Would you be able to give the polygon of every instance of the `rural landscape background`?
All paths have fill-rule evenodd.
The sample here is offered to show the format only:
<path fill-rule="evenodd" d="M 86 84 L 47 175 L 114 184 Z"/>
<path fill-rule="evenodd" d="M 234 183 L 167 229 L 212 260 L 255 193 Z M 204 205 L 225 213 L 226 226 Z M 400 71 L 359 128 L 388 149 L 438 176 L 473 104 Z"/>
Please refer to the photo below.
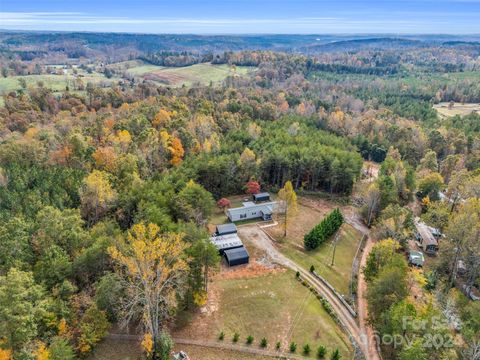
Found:
<path fill-rule="evenodd" d="M 168 13 L 153 19 L 144 0 L 143 14 L 122 3 L 106 17 L 106 2 L 98 5 L 97 15 L 78 15 L 93 5 L 87 0 L 84 10 L 68 4 L 51 13 L 54 1 L 41 4 L 5 4 L 0 17 L 0 119 L 0 360 L 141 359 L 318 359 L 479 360 L 480 351 L 480 29 L 472 18 L 479 15 L 478 1 L 439 2 L 438 9 L 415 31 L 405 31 L 408 17 L 421 23 L 425 9 L 418 4 L 390 27 L 369 12 L 362 31 L 341 31 L 358 25 L 347 10 L 344 20 L 333 20 L 342 5 L 327 5 L 321 21 L 312 2 L 282 2 L 270 13 L 247 19 L 243 9 L 224 20 L 192 18 L 194 12 L 224 19 L 225 4 L 210 13 L 187 0 L 185 18 L 176 18 L 177 5 L 171 5 L 171 32 L 163 31 Z M 399 14 L 398 4 L 380 4 L 380 13 Z M 451 24 L 452 36 L 439 31 L 441 22 Z M 244 257 L 233 260 L 231 250 L 241 249 Z M 324 23 L 328 31 L 314 31 Z"/>

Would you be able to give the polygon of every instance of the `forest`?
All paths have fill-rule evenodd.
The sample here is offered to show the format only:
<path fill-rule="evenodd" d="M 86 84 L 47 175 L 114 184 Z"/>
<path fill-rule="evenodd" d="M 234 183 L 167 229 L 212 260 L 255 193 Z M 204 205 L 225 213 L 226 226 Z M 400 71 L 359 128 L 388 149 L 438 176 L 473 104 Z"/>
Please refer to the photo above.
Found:
<path fill-rule="evenodd" d="M 214 39 L 203 39 L 202 46 L 189 46 L 198 41 L 185 36 L 175 49 L 170 38 L 150 36 L 94 34 L 1 34 L 0 66 L 3 78 L 46 72 L 53 62 L 76 57 L 78 66 L 106 69 L 103 65 L 134 59 L 161 66 L 182 67 L 205 62 L 232 66 L 255 66 L 253 73 L 244 76 L 229 75 L 219 84 L 172 87 L 149 81 L 118 81 L 107 87 L 88 82 L 82 91 L 54 91 L 42 82 L 3 94 L 3 105 L 0 109 L 0 359 L 74 359 L 87 357 L 115 324 L 129 324 L 140 331 L 144 353 L 147 358 L 167 359 L 172 343 L 168 332 L 178 313 L 200 307 L 208 294 L 208 273 L 218 268 L 220 259 L 209 239 L 207 224 L 220 198 L 244 193 L 248 181 L 258 182 L 262 188 L 276 194 L 289 181 L 298 194 L 322 193 L 357 204 L 359 215 L 379 240 L 365 267 L 372 324 L 381 333 L 399 333 L 400 313 L 427 319 L 443 315 L 434 309 L 435 301 L 447 302 L 464 325 L 456 334 L 462 342 L 444 351 L 423 350 L 417 343 L 399 348 L 382 347 L 385 359 L 470 359 L 480 340 L 479 302 L 470 301 L 461 291 L 452 272 L 460 258 L 467 265 L 466 282 L 469 287 L 480 287 L 479 195 L 480 175 L 480 113 L 442 117 L 432 106 L 439 103 L 480 103 L 480 45 L 474 42 L 444 43 L 444 39 L 343 42 L 323 48 L 307 36 L 294 48 L 297 37 L 248 38 L 225 37 L 215 50 Z M 415 215 L 447 234 L 434 268 L 426 273 L 423 285 L 430 301 L 420 306 L 411 299 L 406 260 L 400 254 L 412 236 Z M 379 177 L 359 190 L 364 160 L 379 164 Z M 106 45 L 124 38 L 138 46 L 115 52 Z M 79 45 L 84 41 L 96 44 L 90 49 Z M 421 330 L 408 329 L 421 337 Z M 54 48 L 57 40 L 64 48 Z"/>

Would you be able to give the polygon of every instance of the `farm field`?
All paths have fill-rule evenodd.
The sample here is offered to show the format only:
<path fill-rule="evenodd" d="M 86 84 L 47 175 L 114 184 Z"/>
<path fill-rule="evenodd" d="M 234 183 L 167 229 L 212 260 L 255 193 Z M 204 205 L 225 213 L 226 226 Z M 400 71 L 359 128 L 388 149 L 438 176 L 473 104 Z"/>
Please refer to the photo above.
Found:
<path fill-rule="evenodd" d="M 248 239 L 243 239 L 250 255 L 250 265 L 233 268 L 222 267 L 209 287 L 209 299 L 207 304 L 200 312 L 193 314 L 183 314 L 179 320 L 178 327 L 173 333 L 173 337 L 197 339 L 216 340 L 222 330 L 225 334 L 225 342 L 231 343 L 234 332 L 240 333 L 239 344 L 245 344 L 247 335 L 252 335 L 255 339 L 252 345 L 258 347 L 261 338 L 266 337 L 268 341 L 268 350 L 275 350 L 276 341 L 280 341 L 284 350 L 288 353 L 288 346 L 293 340 L 298 346 L 297 353 L 301 353 L 301 349 L 307 342 L 313 350 L 320 345 L 326 346 L 330 351 L 338 347 L 344 358 L 350 356 L 350 342 L 340 328 L 322 307 L 319 301 L 312 293 L 296 280 L 294 272 L 271 264 L 266 259 L 264 252 L 255 247 Z"/>
<path fill-rule="evenodd" d="M 15 76 L 4 78 L 0 78 L 0 94 L 3 94 L 12 91 L 20 90 L 22 88 L 19 81 L 21 79 L 25 79 L 27 87 L 31 86 L 36 87 L 40 81 L 47 88 L 55 92 L 65 91 L 67 84 L 72 91 L 74 89 L 73 84 L 75 80 L 74 75 L 61 75 L 45 74 L 43 75 L 37 75 Z M 109 79 L 100 74 L 89 74 L 81 78 L 82 83 L 85 85 L 90 82 L 102 87 L 106 87 L 120 79 L 114 78 Z"/>
<path fill-rule="evenodd" d="M 255 68 L 238 66 L 233 70 L 227 65 L 214 65 L 207 63 L 181 67 L 165 67 L 153 65 L 142 65 L 134 67 L 128 69 L 127 72 L 135 77 L 139 77 L 164 84 L 175 86 L 190 86 L 197 83 L 204 85 L 222 81 L 228 76 L 236 74 L 237 75 L 245 75 Z"/>
<path fill-rule="evenodd" d="M 332 239 L 312 251 L 305 251 L 303 244 L 303 237 L 308 232 L 317 224 L 321 221 L 327 212 L 333 209 L 333 207 L 329 210 L 325 208 L 313 208 L 310 203 L 318 201 L 299 197 L 298 212 L 294 218 L 290 220 L 286 239 L 283 238 L 283 224 L 281 219 L 279 225 L 265 229 L 274 238 L 279 240 L 278 245 L 281 251 L 288 257 L 308 270 L 312 264 L 318 273 L 325 278 L 341 293 L 345 295 L 349 294 L 349 289 L 351 273 L 351 268 L 355 254 L 362 236 L 360 232 L 351 226 L 345 223 L 342 226 L 338 243 L 336 249 L 334 266 L 330 266 L 333 253 Z"/>
<path fill-rule="evenodd" d="M 471 114 L 473 112 L 480 112 L 480 103 L 466 103 L 464 104 L 455 102 L 451 109 L 448 102 L 443 102 L 438 104 L 433 105 L 433 108 L 436 109 L 439 114 L 444 117 L 451 117 L 457 115 L 463 116 Z"/>

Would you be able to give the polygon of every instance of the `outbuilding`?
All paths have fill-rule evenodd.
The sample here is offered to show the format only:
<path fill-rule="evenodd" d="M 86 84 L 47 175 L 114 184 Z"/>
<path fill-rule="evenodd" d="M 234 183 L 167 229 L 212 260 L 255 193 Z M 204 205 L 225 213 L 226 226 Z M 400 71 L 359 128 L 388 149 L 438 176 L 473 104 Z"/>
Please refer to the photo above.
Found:
<path fill-rule="evenodd" d="M 267 192 L 260 192 L 262 193 L 254 194 L 252 195 L 253 199 L 253 201 L 257 202 L 261 202 L 270 201 L 270 194 Z"/>
<path fill-rule="evenodd" d="M 435 238 L 426 224 L 420 221 L 416 221 L 415 224 L 417 231 L 415 235 L 416 238 L 424 252 L 430 255 L 435 255 L 438 250 L 438 242 L 436 238 Z"/>
<path fill-rule="evenodd" d="M 235 224 L 233 223 L 226 223 L 228 224 L 224 224 L 218 225 L 216 226 L 216 230 L 215 235 L 218 236 L 232 234 L 236 234 L 237 232 L 237 228 Z"/>
<path fill-rule="evenodd" d="M 250 263 L 249 262 L 249 255 L 247 251 L 244 246 L 241 246 L 241 247 L 230 249 L 224 251 L 224 255 L 229 266 L 233 266 Z"/>

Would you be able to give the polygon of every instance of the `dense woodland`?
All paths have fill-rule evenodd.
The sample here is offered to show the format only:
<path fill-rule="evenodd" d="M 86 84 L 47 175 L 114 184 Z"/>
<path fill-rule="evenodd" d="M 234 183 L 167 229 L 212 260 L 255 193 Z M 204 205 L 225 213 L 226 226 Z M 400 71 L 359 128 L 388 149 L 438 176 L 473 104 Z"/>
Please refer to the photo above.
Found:
<path fill-rule="evenodd" d="M 221 51 L 170 49 L 167 41 L 164 49 L 152 48 L 121 51 L 123 59 L 140 58 L 165 66 L 183 66 L 201 62 L 256 66 L 253 76 L 227 78 L 220 86 L 163 87 L 148 81 L 102 88 L 88 83 L 84 92 L 55 93 L 41 84 L 6 94 L 0 115 L 0 358 L 22 358 L 74 359 L 90 353 L 113 324 L 128 323 L 144 336 L 142 343 L 146 356 L 164 359 L 171 346 L 167 330 L 178 311 L 195 308 L 205 303 L 209 270 L 218 266 L 218 255 L 208 240 L 206 225 L 217 200 L 230 195 L 244 193 L 247 181 L 258 181 L 262 187 L 276 193 L 289 180 L 297 192 L 327 192 L 334 196 L 350 196 L 361 177 L 363 159 L 381 163 L 379 177 L 353 196 L 364 220 L 382 240 L 374 251 L 383 255 L 371 259 L 365 271 L 372 284 L 369 293 L 373 323 L 382 334 L 400 332 L 397 321 L 402 313 L 429 319 L 441 312 L 433 309 L 433 298 L 454 304 L 456 316 L 463 321 L 461 344 L 443 351 L 426 350 L 417 345 L 383 349 L 388 359 L 462 359 L 469 359 L 480 333 L 479 302 L 471 302 L 455 288 L 456 278 L 451 273 L 460 257 L 467 265 L 466 284 L 478 287 L 480 272 L 479 209 L 480 159 L 480 114 L 442 118 L 431 106 L 439 101 L 480 102 L 479 60 L 480 48 L 477 43 L 383 45 L 360 47 L 349 42 L 350 52 L 309 48 L 306 54 L 225 48 Z M 407 263 L 398 252 L 412 235 L 413 212 L 406 206 L 415 201 L 421 204 L 421 217 L 447 234 L 437 270 L 427 279 L 430 302 L 420 309 L 408 295 Z M 45 71 L 46 59 L 87 56 L 75 40 L 65 37 L 63 51 L 43 44 L 54 35 L 3 35 L 2 72 L 3 77 Z M 107 43 L 94 49 L 98 61 L 113 60 Z M 36 44 L 30 55 L 21 54 L 24 40 Z M 441 192 L 451 201 L 438 201 Z"/>

